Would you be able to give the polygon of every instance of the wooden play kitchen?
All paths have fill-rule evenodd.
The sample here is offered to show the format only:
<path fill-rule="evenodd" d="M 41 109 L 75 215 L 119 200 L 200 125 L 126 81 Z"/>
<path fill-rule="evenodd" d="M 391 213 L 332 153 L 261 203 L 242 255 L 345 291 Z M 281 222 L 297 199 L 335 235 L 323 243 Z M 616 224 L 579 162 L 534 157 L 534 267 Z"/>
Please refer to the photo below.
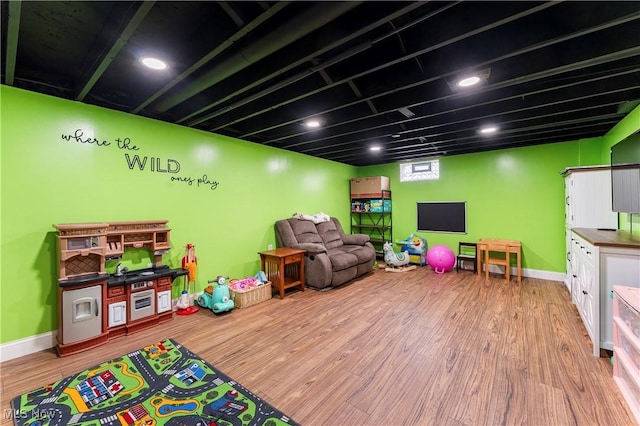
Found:
<path fill-rule="evenodd" d="M 60 224 L 54 226 L 58 232 L 58 296 L 59 303 L 57 349 L 60 356 L 76 353 L 102 344 L 115 337 L 136 332 L 172 319 L 173 313 L 171 303 L 172 284 L 174 279 L 187 274 L 182 268 L 172 269 L 162 264 L 162 256 L 170 250 L 170 230 L 167 226 L 167 220 L 154 221 Z M 119 266 L 115 274 L 110 275 L 105 272 L 105 261 L 119 259 L 131 248 L 145 248 L 153 255 L 153 267 L 132 271 L 124 271 Z"/>

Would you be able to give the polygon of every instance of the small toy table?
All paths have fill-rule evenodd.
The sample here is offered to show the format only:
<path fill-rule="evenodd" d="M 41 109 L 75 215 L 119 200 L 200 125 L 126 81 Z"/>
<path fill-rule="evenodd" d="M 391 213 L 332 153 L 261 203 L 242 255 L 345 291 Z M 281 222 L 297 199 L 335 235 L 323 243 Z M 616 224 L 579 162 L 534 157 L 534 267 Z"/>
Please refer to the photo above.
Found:
<path fill-rule="evenodd" d="M 285 289 L 298 286 L 300 287 L 301 291 L 305 291 L 304 262 L 304 258 L 305 250 L 301 250 L 289 248 L 276 248 L 278 249 L 258 252 L 261 258 L 261 268 L 266 274 L 269 280 L 278 291 L 281 299 L 284 299 L 284 295 Z"/>
<path fill-rule="evenodd" d="M 509 281 L 510 271 L 510 254 L 516 254 L 516 263 L 517 267 L 516 271 L 517 281 L 521 282 L 521 242 L 516 240 L 510 240 L 486 238 L 480 238 L 477 244 L 478 253 L 477 260 L 477 271 L 478 275 L 482 275 L 482 265 L 483 259 L 488 259 L 488 254 L 489 248 L 499 244 L 507 247 L 505 273 L 507 281 Z M 488 271 L 489 265 L 485 263 L 485 272 L 488 277 Z"/>

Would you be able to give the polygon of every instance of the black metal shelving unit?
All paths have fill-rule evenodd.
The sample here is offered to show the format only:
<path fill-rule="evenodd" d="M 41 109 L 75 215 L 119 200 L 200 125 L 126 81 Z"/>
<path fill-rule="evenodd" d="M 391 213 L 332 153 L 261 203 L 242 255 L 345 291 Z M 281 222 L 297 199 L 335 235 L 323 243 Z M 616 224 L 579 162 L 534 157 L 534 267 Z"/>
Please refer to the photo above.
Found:
<path fill-rule="evenodd" d="M 386 242 L 392 242 L 392 222 L 391 199 L 391 190 L 381 190 L 381 197 L 351 197 L 351 234 L 357 233 L 369 235 L 371 241 L 375 248 L 376 252 L 379 256 L 383 256 L 383 244 Z M 370 206 L 372 201 L 381 200 L 381 211 L 371 211 Z M 384 203 L 388 199 L 388 206 Z"/>

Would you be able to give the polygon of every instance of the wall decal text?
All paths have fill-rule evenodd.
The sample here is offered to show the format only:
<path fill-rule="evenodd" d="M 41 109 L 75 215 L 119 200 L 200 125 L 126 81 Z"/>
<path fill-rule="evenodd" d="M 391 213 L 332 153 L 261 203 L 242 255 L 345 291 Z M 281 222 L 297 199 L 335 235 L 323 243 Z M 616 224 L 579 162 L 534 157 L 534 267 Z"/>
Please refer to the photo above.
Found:
<path fill-rule="evenodd" d="M 77 129 L 73 134 L 61 135 L 62 139 L 68 141 L 74 141 L 78 143 L 89 144 L 94 144 L 100 147 L 106 147 L 111 145 L 111 142 L 104 140 L 100 140 L 93 137 L 85 137 L 82 129 Z M 140 149 L 140 148 L 132 144 L 129 137 L 123 139 L 117 138 L 115 140 L 118 148 L 124 150 L 129 150 L 136 151 Z"/>
<path fill-rule="evenodd" d="M 94 144 L 97 146 L 109 146 L 112 144 L 106 140 L 101 141 L 95 138 L 89 137 L 84 138 L 84 133 L 81 129 L 77 129 L 74 134 L 67 134 L 69 135 L 62 134 L 62 139 L 68 141 L 74 141 L 79 143 L 90 144 Z"/>
<path fill-rule="evenodd" d="M 149 170 L 153 172 L 166 173 L 178 173 L 180 169 L 180 164 L 177 160 L 171 159 L 166 159 L 166 168 L 164 168 L 164 164 L 160 158 L 156 157 L 150 157 L 149 166 Z M 145 156 L 141 158 L 137 155 L 130 157 L 128 153 L 124 153 L 129 169 L 133 170 L 137 166 L 138 170 L 144 171 L 146 167 L 148 158 Z"/>
<path fill-rule="evenodd" d="M 209 186 L 210 190 L 214 190 L 219 186 L 219 182 L 210 180 L 206 174 L 200 178 L 196 179 L 192 177 L 184 176 L 172 176 L 170 181 L 183 182 L 188 184 L 186 185 L 192 186 L 195 182 L 197 187 L 204 186 Z"/>
<path fill-rule="evenodd" d="M 180 172 L 181 168 L 179 161 L 171 158 L 164 160 L 159 157 L 149 156 L 144 156 L 136 154 L 131 156 L 127 152 L 124 155 L 127 166 L 129 170 L 149 171 L 159 173 L 163 173 L 176 174 Z M 115 146 L 109 141 L 90 136 L 85 136 L 85 133 L 80 127 L 72 133 L 60 135 L 63 141 L 94 145 L 97 147 L 106 147 L 113 146 L 121 150 L 130 151 L 139 151 L 140 147 L 134 144 L 129 137 L 119 138 L 114 139 Z M 216 190 L 220 183 L 213 179 L 209 178 L 207 174 L 203 174 L 202 177 L 197 178 L 189 176 L 170 176 L 171 182 L 180 182 L 185 183 L 189 186 L 202 187 L 207 187 L 212 190 Z"/>

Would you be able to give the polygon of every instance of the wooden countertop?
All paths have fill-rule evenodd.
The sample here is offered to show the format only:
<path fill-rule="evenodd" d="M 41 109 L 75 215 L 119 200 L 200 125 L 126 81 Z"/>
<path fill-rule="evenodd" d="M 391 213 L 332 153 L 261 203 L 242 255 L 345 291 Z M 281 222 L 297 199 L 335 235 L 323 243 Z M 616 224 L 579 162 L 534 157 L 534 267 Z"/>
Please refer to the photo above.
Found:
<path fill-rule="evenodd" d="M 595 246 L 603 246 L 640 249 L 640 236 L 632 234 L 628 232 L 619 230 L 615 231 L 605 231 L 592 228 L 573 228 L 571 230 Z"/>

